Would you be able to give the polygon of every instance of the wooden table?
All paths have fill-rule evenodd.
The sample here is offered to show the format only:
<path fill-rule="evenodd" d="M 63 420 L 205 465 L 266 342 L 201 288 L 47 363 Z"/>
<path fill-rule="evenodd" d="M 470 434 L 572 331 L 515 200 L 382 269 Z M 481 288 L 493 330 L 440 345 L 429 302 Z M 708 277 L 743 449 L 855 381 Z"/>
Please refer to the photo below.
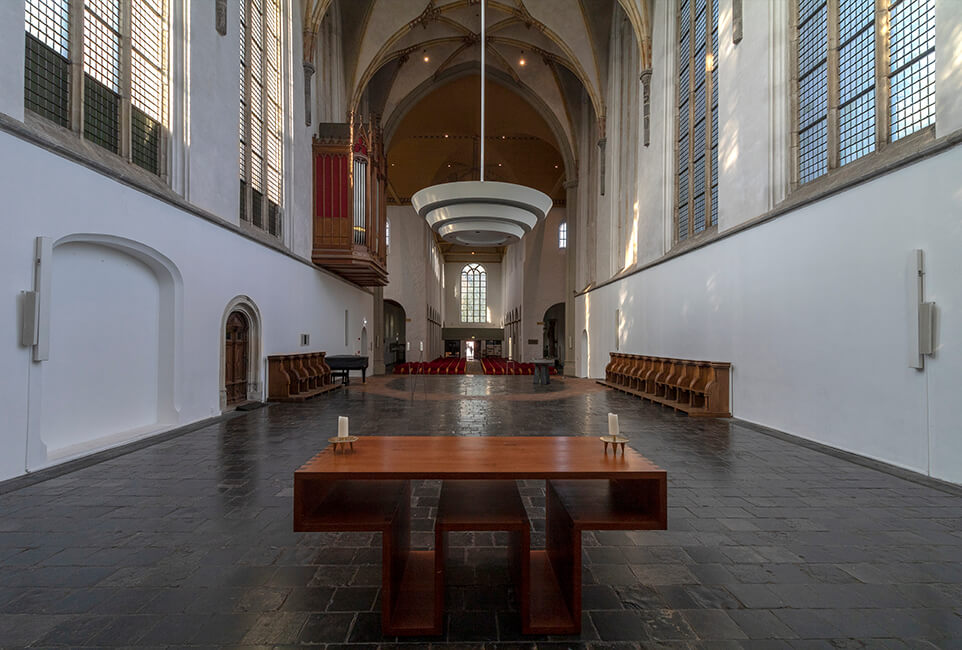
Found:
<path fill-rule="evenodd" d="M 578 634 L 581 627 L 581 531 L 666 529 L 667 525 L 666 472 L 630 448 L 623 454 L 606 453 L 596 437 L 361 437 L 353 453 L 335 454 L 327 447 L 294 473 L 294 531 L 377 531 L 383 534 L 382 632 L 386 635 L 426 635 L 442 633 L 444 586 L 444 550 L 446 533 L 452 530 L 493 530 L 509 532 L 511 554 L 520 600 L 523 632 L 527 634 Z M 435 550 L 410 549 L 411 480 L 443 479 L 435 532 Z M 530 549 L 530 526 L 515 479 L 546 479 L 546 549 Z"/>

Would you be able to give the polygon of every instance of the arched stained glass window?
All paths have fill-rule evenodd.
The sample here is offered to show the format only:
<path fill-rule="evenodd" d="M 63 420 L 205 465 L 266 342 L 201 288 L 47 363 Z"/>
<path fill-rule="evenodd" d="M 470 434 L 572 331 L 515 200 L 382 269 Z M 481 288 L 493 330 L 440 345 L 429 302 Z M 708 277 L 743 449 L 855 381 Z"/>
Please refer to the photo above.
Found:
<path fill-rule="evenodd" d="M 479 264 L 468 264 L 461 271 L 461 322 L 480 323 L 487 321 L 486 298 L 486 270 Z"/>

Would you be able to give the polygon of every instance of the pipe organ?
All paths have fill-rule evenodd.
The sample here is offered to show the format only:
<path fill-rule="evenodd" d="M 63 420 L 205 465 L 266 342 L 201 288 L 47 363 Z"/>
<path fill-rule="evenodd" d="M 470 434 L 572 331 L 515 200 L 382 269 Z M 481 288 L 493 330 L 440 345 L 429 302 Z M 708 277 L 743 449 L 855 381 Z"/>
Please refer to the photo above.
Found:
<path fill-rule="evenodd" d="M 386 159 L 379 127 L 371 122 L 353 124 L 321 124 L 313 145 L 313 216 L 314 230 L 312 258 L 313 262 L 361 286 L 384 286 L 387 282 L 385 229 L 386 217 Z"/>

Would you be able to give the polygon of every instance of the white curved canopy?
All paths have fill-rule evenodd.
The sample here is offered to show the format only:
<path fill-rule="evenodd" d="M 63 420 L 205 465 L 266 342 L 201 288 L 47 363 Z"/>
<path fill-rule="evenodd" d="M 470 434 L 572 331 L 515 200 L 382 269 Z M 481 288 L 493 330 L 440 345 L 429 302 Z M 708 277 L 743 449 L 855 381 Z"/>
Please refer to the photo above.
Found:
<path fill-rule="evenodd" d="M 502 246 L 519 240 L 547 215 L 552 205 L 552 199 L 542 192 L 522 185 L 490 181 L 462 181 L 436 185 L 422 189 L 411 198 L 412 206 L 440 237 L 449 242 L 469 246 Z"/>

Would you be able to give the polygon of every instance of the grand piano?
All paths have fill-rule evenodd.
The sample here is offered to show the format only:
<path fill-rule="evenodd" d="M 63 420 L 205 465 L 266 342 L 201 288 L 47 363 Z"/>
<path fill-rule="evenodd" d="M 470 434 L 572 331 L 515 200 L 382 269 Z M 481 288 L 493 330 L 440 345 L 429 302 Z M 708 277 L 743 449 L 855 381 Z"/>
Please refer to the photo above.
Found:
<path fill-rule="evenodd" d="M 350 376 L 349 374 L 351 370 L 360 370 L 362 374 L 362 383 L 366 382 L 366 371 L 368 367 L 368 357 L 355 355 L 335 355 L 325 357 L 325 361 L 330 368 L 334 377 L 340 376 L 343 380 L 344 384 L 350 384 Z"/>

